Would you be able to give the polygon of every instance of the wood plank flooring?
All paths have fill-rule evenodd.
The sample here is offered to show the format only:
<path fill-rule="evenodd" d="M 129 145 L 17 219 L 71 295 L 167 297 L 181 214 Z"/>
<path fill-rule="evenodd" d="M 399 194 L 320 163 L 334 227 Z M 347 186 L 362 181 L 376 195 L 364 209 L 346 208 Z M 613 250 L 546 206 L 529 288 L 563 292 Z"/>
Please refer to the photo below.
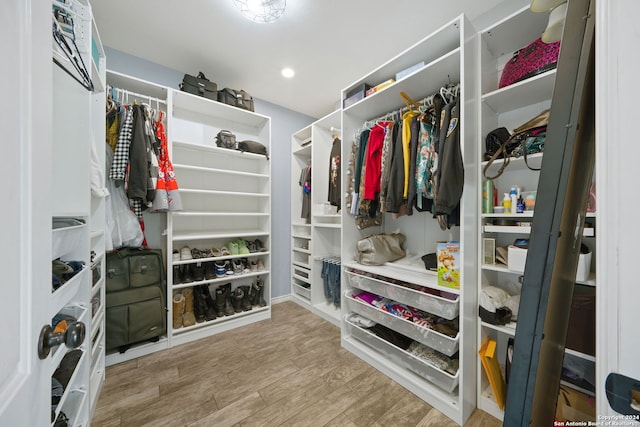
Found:
<path fill-rule="evenodd" d="M 455 423 L 390 379 L 340 347 L 340 332 L 338 328 L 291 301 L 272 306 L 272 318 L 257 323 L 106 368 L 105 381 L 92 422 L 93 427 L 190 426 L 197 427 L 244 426 L 392 426 L 454 427 Z M 499 427 L 501 422 L 477 409 L 464 427 Z"/>

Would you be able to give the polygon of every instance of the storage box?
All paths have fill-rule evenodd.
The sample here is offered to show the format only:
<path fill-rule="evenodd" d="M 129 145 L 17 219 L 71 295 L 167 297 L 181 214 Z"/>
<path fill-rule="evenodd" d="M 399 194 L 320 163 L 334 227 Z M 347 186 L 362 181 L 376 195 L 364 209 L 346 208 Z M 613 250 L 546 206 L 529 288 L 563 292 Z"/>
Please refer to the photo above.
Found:
<path fill-rule="evenodd" d="M 372 86 L 366 83 L 362 83 L 349 91 L 345 94 L 345 98 L 343 102 L 343 108 L 346 108 L 365 98 L 367 92 Z"/>
<path fill-rule="evenodd" d="M 422 61 L 418 63 L 401 71 L 397 73 L 396 72 L 395 80 L 397 81 L 420 69 L 424 67 L 425 63 Z"/>
<path fill-rule="evenodd" d="M 594 398 L 571 388 L 566 386 L 560 386 L 559 393 L 556 409 L 555 419 L 561 421 L 582 421 L 586 422 L 591 421 L 595 421 L 595 402 Z"/>
<path fill-rule="evenodd" d="M 389 79 L 373 87 L 366 91 L 366 96 L 369 96 L 377 92 L 381 91 L 391 85 L 395 82 L 395 79 Z"/>
<path fill-rule="evenodd" d="M 510 245 L 508 248 L 508 269 L 513 271 L 522 273 L 524 271 L 526 260 L 528 250 L 526 249 Z"/>
<path fill-rule="evenodd" d="M 459 289 L 460 285 L 460 247 L 459 242 L 439 242 L 437 246 L 438 284 L 440 286 Z"/>

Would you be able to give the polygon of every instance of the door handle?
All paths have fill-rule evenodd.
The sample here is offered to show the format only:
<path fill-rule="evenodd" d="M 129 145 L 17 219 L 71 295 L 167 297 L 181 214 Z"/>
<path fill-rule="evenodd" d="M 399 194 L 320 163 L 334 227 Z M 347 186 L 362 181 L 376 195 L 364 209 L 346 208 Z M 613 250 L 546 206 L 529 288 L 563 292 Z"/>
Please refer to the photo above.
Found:
<path fill-rule="evenodd" d="M 40 359 L 45 359 L 49 354 L 52 348 L 59 345 L 64 344 L 69 348 L 78 348 L 84 341 L 86 333 L 86 328 L 84 322 L 71 322 L 64 332 L 54 332 L 50 325 L 45 325 L 41 330 L 38 342 L 38 355 Z"/>

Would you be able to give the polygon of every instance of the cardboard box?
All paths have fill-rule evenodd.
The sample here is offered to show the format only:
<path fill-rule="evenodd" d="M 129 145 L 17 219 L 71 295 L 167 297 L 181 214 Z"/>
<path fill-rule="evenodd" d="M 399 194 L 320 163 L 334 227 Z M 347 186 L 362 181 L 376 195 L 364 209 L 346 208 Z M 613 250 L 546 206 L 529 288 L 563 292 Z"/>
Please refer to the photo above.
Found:
<path fill-rule="evenodd" d="M 438 283 L 439 286 L 458 289 L 460 288 L 460 270 L 461 266 L 460 259 L 460 246 L 459 242 L 438 242 L 437 247 Z"/>
<path fill-rule="evenodd" d="M 526 260 L 528 250 L 526 249 L 510 245 L 508 248 L 508 269 L 513 271 L 522 273 L 524 271 Z"/>
<path fill-rule="evenodd" d="M 563 421 L 595 421 L 596 417 L 595 412 L 595 399 L 570 387 L 562 385 L 560 386 L 555 416 L 556 420 Z"/>
<path fill-rule="evenodd" d="M 373 87 L 366 91 L 366 96 L 369 96 L 377 92 L 381 91 L 394 83 L 395 83 L 395 79 L 389 79 Z"/>
<path fill-rule="evenodd" d="M 367 92 L 372 86 L 366 83 L 363 83 L 350 90 L 345 94 L 345 98 L 343 101 L 343 108 L 346 108 L 365 98 Z"/>

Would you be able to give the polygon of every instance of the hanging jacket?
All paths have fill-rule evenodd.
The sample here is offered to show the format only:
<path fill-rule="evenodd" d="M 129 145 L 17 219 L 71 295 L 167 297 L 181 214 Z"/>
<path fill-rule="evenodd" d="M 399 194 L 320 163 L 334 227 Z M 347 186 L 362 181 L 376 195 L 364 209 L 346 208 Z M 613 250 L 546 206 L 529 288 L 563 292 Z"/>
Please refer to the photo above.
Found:
<path fill-rule="evenodd" d="M 389 122 L 379 122 L 371 130 L 367 147 L 367 152 L 364 188 L 364 199 L 369 200 L 375 200 L 377 195 L 380 191 L 381 165 L 383 144 Z"/>
<path fill-rule="evenodd" d="M 393 213 L 399 213 L 404 199 L 403 195 L 405 178 L 404 175 L 403 134 L 403 123 L 399 122 L 397 125 L 390 173 L 387 189 L 386 204 L 386 212 Z"/>
<path fill-rule="evenodd" d="M 460 121 L 459 100 L 456 100 L 451 103 L 449 124 L 447 128 L 443 128 L 441 132 L 445 140 L 444 147 L 441 147 L 441 156 L 439 185 L 437 191 L 435 210 L 435 214 L 451 214 L 458 205 L 462 195 L 464 183 L 464 168 L 460 143 Z"/>

